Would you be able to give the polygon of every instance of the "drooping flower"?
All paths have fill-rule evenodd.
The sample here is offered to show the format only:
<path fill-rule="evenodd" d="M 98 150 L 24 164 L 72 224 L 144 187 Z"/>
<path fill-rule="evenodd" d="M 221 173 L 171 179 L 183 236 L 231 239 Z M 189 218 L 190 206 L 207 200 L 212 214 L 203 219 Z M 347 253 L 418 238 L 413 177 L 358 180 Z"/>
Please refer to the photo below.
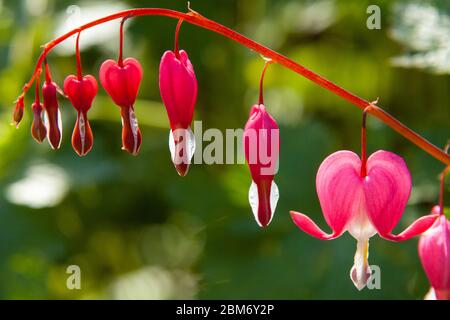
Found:
<path fill-rule="evenodd" d="M 35 96 L 35 100 L 32 106 L 33 116 L 33 120 L 31 128 L 31 132 L 33 137 L 38 143 L 42 143 L 46 136 L 47 132 L 46 128 L 42 119 L 42 114 L 43 106 L 40 100 L 40 73 L 36 76 L 36 80 L 35 89 L 36 87 Z"/>
<path fill-rule="evenodd" d="M 139 62 L 133 58 L 129 58 L 117 63 L 113 60 L 108 60 L 103 63 L 100 69 L 100 81 L 103 87 L 111 97 L 116 105 L 120 106 L 122 121 L 122 139 L 123 149 L 134 155 L 137 155 L 141 146 L 142 138 L 134 110 L 134 104 L 136 100 L 142 78 L 142 68 Z"/>
<path fill-rule="evenodd" d="M 268 226 L 273 217 L 279 196 L 279 191 L 277 186 L 273 180 L 278 168 L 279 144 L 279 128 L 276 122 L 273 118 L 266 110 L 264 104 L 257 104 L 252 107 L 249 118 L 244 130 L 243 142 L 245 155 L 252 177 L 252 183 L 249 190 L 249 200 L 255 219 L 260 227 L 264 227 Z"/>
<path fill-rule="evenodd" d="M 350 276 L 356 287 L 360 290 L 365 286 L 371 274 L 368 262 L 368 240 L 377 233 L 382 237 L 391 241 L 403 241 L 420 234 L 427 230 L 437 218 L 437 214 L 432 214 L 419 218 L 404 231 L 397 235 L 391 233 L 401 218 L 409 197 L 411 189 L 411 177 L 408 169 L 403 159 L 391 152 L 380 150 L 371 155 L 366 162 L 362 162 L 358 155 L 350 151 L 338 151 L 327 157 L 321 164 L 316 177 L 316 188 L 322 210 L 326 221 L 332 230 L 331 234 L 324 233 L 308 216 L 291 210 L 291 215 L 295 224 L 302 230 L 310 235 L 322 240 L 328 240 L 337 238 L 347 231 L 357 240 L 357 248 L 355 256 L 354 265 L 351 270 Z"/>
<path fill-rule="evenodd" d="M 198 88 L 197 81 L 192 63 L 189 59 L 187 54 L 184 50 L 176 51 L 167 50 L 163 55 L 160 63 L 159 76 L 159 84 L 161 97 L 166 108 L 171 128 L 169 136 L 169 147 L 171 152 L 172 160 L 180 176 L 186 176 L 191 159 L 195 151 L 195 139 L 190 127 L 193 117 Z"/>
<path fill-rule="evenodd" d="M 47 63 L 45 63 L 46 73 L 46 81 L 45 81 L 42 89 L 43 97 L 43 106 L 45 110 L 46 114 L 45 118 L 47 126 L 47 136 L 49 142 L 53 149 L 59 149 L 61 141 L 61 131 L 62 127 L 61 122 L 61 116 L 58 104 L 57 93 L 59 89 L 57 85 L 51 79 L 49 67 Z"/>
<path fill-rule="evenodd" d="M 72 137 L 72 146 L 79 156 L 84 156 L 92 149 L 93 143 L 93 136 L 87 114 L 98 91 L 98 87 L 96 79 L 91 75 L 87 75 L 81 78 L 74 75 L 69 75 L 64 82 L 64 91 L 74 107 L 77 111 L 77 118 Z"/>
<path fill-rule="evenodd" d="M 77 75 L 71 75 L 67 76 L 64 82 L 64 92 L 71 102 L 73 106 L 77 111 L 77 118 L 72 137 L 72 146 L 79 156 L 84 156 L 92 149 L 93 143 L 93 135 L 87 115 L 88 111 L 91 107 L 98 90 L 98 85 L 96 79 L 91 75 L 82 76 L 82 71 L 81 58 L 79 46 L 81 31 L 77 35 L 76 43 Z"/>
<path fill-rule="evenodd" d="M 439 218 L 434 222 L 433 226 L 420 236 L 418 248 L 420 260 L 431 285 L 431 294 L 435 299 L 444 300 L 450 300 L 450 222 L 441 211 L 440 206 L 436 206 L 431 210 L 435 214 L 440 214 Z"/>
<path fill-rule="evenodd" d="M 40 101 L 35 101 L 32 105 L 33 116 L 33 120 L 31 130 L 33 138 L 39 143 L 42 143 L 46 136 L 47 132 L 45 125 L 42 119 L 42 112 L 43 108 L 42 103 L 38 102 Z"/>

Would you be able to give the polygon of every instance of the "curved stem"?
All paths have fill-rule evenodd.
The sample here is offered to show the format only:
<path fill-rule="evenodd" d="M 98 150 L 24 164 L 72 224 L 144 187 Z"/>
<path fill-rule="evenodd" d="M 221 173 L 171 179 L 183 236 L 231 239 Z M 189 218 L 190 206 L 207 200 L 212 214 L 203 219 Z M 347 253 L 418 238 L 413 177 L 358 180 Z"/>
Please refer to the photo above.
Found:
<path fill-rule="evenodd" d="M 175 32 L 174 49 L 175 56 L 179 59 L 179 33 L 181 26 L 183 22 L 183 20 L 182 18 L 178 21 Z"/>
<path fill-rule="evenodd" d="M 44 59 L 45 71 L 45 79 L 46 83 L 51 83 L 52 81 L 51 73 L 50 70 L 47 59 Z"/>
<path fill-rule="evenodd" d="M 40 68 L 37 77 L 36 75 L 35 90 L 35 102 L 39 107 L 40 101 L 40 78 L 41 70 Z"/>
<path fill-rule="evenodd" d="M 125 17 L 121 20 L 120 27 L 120 39 L 119 50 L 118 65 L 121 67 L 123 67 L 123 51 L 124 33 L 124 24 L 127 19 L 131 17 L 131 15 Z"/>
<path fill-rule="evenodd" d="M 370 110 L 373 107 L 369 106 L 363 110 L 362 118 L 361 139 L 361 170 L 360 175 L 361 177 L 365 177 L 367 176 L 366 165 L 367 161 L 366 146 L 366 126 L 367 114 Z"/>
<path fill-rule="evenodd" d="M 287 68 L 299 74 L 331 92 L 341 97 L 362 110 L 371 104 L 372 107 L 369 113 L 380 120 L 423 150 L 445 164 L 450 166 L 450 156 L 434 145 L 404 125 L 388 113 L 380 108 L 342 88 L 314 72 L 279 53 L 268 48 L 242 35 L 237 32 L 214 21 L 208 19 L 193 11 L 186 13 L 160 8 L 138 8 L 118 12 L 90 22 L 61 36 L 46 44 L 37 62 L 35 70 L 30 80 L 23 88 L 23 93 L 27 92 L 35 79 L 37 70 L 41 67 L 44 58 L 54 47 L 71 36 L 84 30 L 106 22 L 122 18 L 126 16 L 137 16 L 158 15 L 178 19 L 182 19 L 187 22 L 212 31 L 235 41 Z"/>
<path fill-rule="evenodd" d="M 262 73 L 260 78 L 259 91 L 259 105 L 264 104 L 263 89 L 264 79 L 266 71 L 268 67 L 272 62 L 271 60 L 265 60 L 265 62 Z"/>
<path fill-rule="evenodd" d="M 77 72 L 78 80 L 81 81 L 82 79 L 82 71 L 81 58 L 79 46 L 79 41 L 81 33 L 81 29 L 78 33 L 76 41 L 76 50 L 77 68 Z"/>
<path fill-rule="evenodd" d="M 447 166 L 443 171 L 440 176 L 440 193 L 439 200 L 440 214 L 444 214 L 444 204 L 445 184 L 445 178 L 447 174 L 450 170 L 450 166 Z M 444 149 L 444 152 L 447 153 L 449 149 L 450 145 L 450 140 L 449 140 L 446 145 Z"/>

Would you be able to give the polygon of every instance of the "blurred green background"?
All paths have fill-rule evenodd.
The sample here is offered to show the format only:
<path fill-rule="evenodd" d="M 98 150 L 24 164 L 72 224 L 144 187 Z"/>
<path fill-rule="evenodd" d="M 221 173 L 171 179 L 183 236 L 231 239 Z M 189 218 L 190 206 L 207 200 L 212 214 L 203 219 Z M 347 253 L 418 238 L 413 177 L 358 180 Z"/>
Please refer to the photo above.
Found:
<path fill-rule="evenodd" d="M 293 209 L 307 213 L 327 230 L 315 192 L 315 174 L 322 160 L 329 154 L 340 149 L 359 151 L 360 113 L 355 107 L 294 73 L 274 64 L 268 69 L 266 80 L 266 106 L 280 124 L 282 141 L 279 172 L 276 178 L 280 191 L 280 199 L 275 217 L 267 231 L 257 227 L 247 200 L 251 177 L 245 165 L 193 165 L 187 177 L 180 178 L 172 165 L 168 149 L 168 123 L 158 90 L 159 59 L 164 51 L 172 48 L 176 21 L 165 17 L 140 17 L 128 22 L 125 38 L 125 55 L 138 58 L 145 68 L 139 101 L 135 105 L 143 136 L 143 144 L 138 158 L 121 151 L 121 128 L 119 111 L 101 88 L 89 114 L 95 137 L 94 149 L 84 158 L 79 158 L 71 148 L 70 137 L 76 115 L 68 100 L 60 98 L 64 126 L 62 148 L 56 152 L 47 143 L 36 145 L 30 134 L 32 92 L 26 98 L 26 113 L 19 130 L 10 124 L 13 103 L 31 74 L 42 44 L 82 22 L 122 9 L 134 7 L 162 7 L 186 11 L 186 1 L 104 1 L 2 0 L 0 7 L 0 298 L 105 299 L 249 298 L 262 299 L 422 299 L 429 286 L 417 256 L 417 238 L 400 244 L 372 237 L 369 262 L 381 266 L 381 290 L 356 290 L 348 276 L 357 243 L 347 234 L 335 241 L 323 242 L 301 233 L 292 222 L 288 212 Z M 380 99 L 379 104 L 403 122 L 441 147 L 449 137 L 450 102 L 450 13 L 448 1 L 229 0 L 225 1 L 193 0 L 191 5 L 196 11 L 279 51 L 358 95 L 370 100 Z M 250 106 L 257 101 L 259 77 L 263 62 L 259 55 L 221 36 L 185 23 L 180 33 L 180 46 L 188 51 L 200 84 L 195 119 L 203 121 L 203 128 L 243 128 Z M 403 218 L 395 230 L 402 230 L 414 219 L 427 213 L 438 198 L 437 176 L 443 165 L 375 119 L 368 119 L 368 151 L 390 150 L 404 157 L 412 173 L 414 188 Z M 119 20 L 85 34 L 81 38 L 83 70 L 96 76 L 104 59 L 117 57 Z M 72 39 L 48 56 L 54 78 L 61 86 L 65 76 L 75 72 Z M 381 9 L 381 31 L 366 28 L 367 6 L 376 3 Z M 81 267 L 81 290 L 68 290 L 66 269 L 70 264 Z"/>

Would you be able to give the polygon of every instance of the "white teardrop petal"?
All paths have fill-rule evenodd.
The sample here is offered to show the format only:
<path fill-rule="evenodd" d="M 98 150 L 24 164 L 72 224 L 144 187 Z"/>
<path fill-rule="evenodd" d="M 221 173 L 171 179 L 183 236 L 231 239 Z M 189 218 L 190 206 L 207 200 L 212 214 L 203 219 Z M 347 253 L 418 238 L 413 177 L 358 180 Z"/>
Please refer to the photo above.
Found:
<path fill-rule="evenodd" d="M 260 222 L 259 223 L 258 214 L 258 208 L 259 204 L 258 189 L 256 183 L 252 181 L 252 183 L 249 190 L 249 203 L 252 209 L 252 211 L 256 221 L 261 228 L 262 226 Z M 275 182 L 273 181 L 272 181 L 270 193 L 270 199 L 271 215 L 268 225 L 272 221 L 276 208 L 279 197 L 279 190 Z"/>
<path fill-rule="evenodd" d="M 187 128 L 189 129 L 175 129 L 177 130 L 177 134 L 181 137 L 182 136 L 184 141 L 186 141 L 187 142 L 183 145 L 183 149 L 186 151 L 188 163 L 190 164 L 196 148 L 195 136 L 190 127 Z M 174 163 L 175 161 L 175 142 L 173 132 L 172 130 L 169 130 L 169 149 L 171 154 L 171 158 Z"/>
<path fill-rule="evenodd" d="M 369 252 L 368 251 L 369 245 L 368 239 L 363 240 L 357 240 L 357 248 L 354 259 L 354 264 L 350 272 L 350 277 L 353 282 L 355 286 L 358 290 L 362 290 L 366 285 L 371 275 L 371 271 L 370 266 L 368 262 L 368 256 Z"/>
<path fill-rule="evenodd" d="M 175 159 L 175 144 L 173 134 L 171 128 L 169 131 L 169 149 L 171 154 L 171 158 L 174 163 Z"/>
<path fill-rule="evenodd" d="M 61 112 L 58 107 L 58 125 L 59 131 L 61 135 L 62 138 L 63 130 L 62 119 Z M 61 140 L 63 139 L 60 139 L 60 143 L 61 145 Z"/>
<path fill-rule="evenodd" d="M 138 129 L 139 131 L 138 121 L 133 109 L 134 108 L 129 108 L 129 116 L 130 126 L 132 131 L 134 144 L 133 147 L 133 154 L 135 154 L 137 153 L 138 145 Z"/>
<path fill-rule="evenodd" d="M 44 124 L 47 129 L 47 135 L 48 137 L 49 127 L 49 121 L 47 112 L 45 111 L 43 116 L 43 120 Z"/>
<path fill-rule="evenodd" d="M 261 228 L 262 226 L 260 222 L 259 223 L 258 214 L 259 199 L 258 196 L 258 189 L 256 183 L 252 181 L 252 183 L 250 187 L 248 196 L 249 198 L 249 203 L 251 207 L 252 211 L 256 221 Z"/>
<path fill-rule="evenodd" d="M 270 223 L 274 215 L 279 198 L 279 191 L 278 187 L 274 181 L 272 181 L 271 189 L 270 194 L 270 203 L 272 214 L 269 223 Z"/>
<path fill-rule="evenodd" d="M 84 154 L 85 148 L 85 140 L 86 132 L 85 121 L 83 113 L 80 113 L 79 116 L 79 132 L 81 140 L 81 153 Z"/>
<path fill-rule="evenodd" d="M 44 124 L 47 129 L 47 140 L 50 145 L 53 148 L 50 141 L 50 128 L 48 114 L 45 110 L 43 118 Z M 60 110 L 58 108 L 58 128 L 61 135 L 62 138 L 62 119 Z M 61 144 L 62 139 L 60 139 L 58 147 L 59 148 Z"/>

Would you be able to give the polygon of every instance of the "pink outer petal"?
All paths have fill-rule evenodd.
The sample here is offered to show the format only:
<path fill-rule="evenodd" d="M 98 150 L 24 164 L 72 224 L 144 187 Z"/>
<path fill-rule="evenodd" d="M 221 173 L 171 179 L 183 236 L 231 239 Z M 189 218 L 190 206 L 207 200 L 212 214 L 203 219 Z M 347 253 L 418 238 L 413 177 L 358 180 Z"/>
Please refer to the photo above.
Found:
<path fill-rule="evenodd" d="M 100 81 L 104 88 L 118 106 L 127 107 L 134 105 L 139 89 L 143 72 L 140 64 L 135 58 L 128 58 L 123 61 L 123 65 L 121 68 L 115 60 L 106 60 L 102 65 L 100 69 Z"/>
<path fill-rule="evenodd" d="M 164 53 L 160 63 L 159 80 L 159 84 L 161 96 L 167 111 L 172 130 L 179 128 L 187 129 L 192 122 L 197 95 L 198 87 L 194 69 L 188 57 L 187 53 L 183 50 L 179 50 L 179 60 L 176 56 L 174 52 L 169 50 Z"/>
<path fill-rule="evenodd" d="M 254 105 L 251 110 L 250 115 L 244 130 L 243 140 L 244 154 L 252 175 L 252 179 L 258 184 L 261 179 L 263 180 L 272 177 L 276 174 L 279 155 L 280 144 L 279 129 L 278 125 L 273 117 L 266 111 L 265 107 L 262 103 L 261 105 Z"/>
<path fill-rule="evenodd" d="M 86 75 L 80 81 L 75 75 L 70 75 L 65 78 L 64 84 L 64 92 L 68 97 L 75 109 L 81 112 L 87 112 L 91 107 L 98 90 L 98 85 L 96 79 L 91 75 Z"/>
<path fill-rule="evenodd" d="M 384 236 L 388 239 L 390 233 L 400 220 L 410 195 L 412 185 L 410 173 L 403 159 L 395 154 L 387 151 L 380 150 L 371 155 L 367 161 L 367 177 L 365 178 L 364 189 L 368 216 L 380 235 Z M 425 221 L 420 223 L 403 236 L 404 238 L 411 237 L 413 232 L 416 232 L 428 225 Z"/>
<path fill-rule="evenodd" d="M 344 232 L 347 224 L 355 213 L 356 215 L 360 209 L 362 194 L 362 181 L 359 174 L 360 170 L 361 162 L 358 156 L 354 152 L 344 150 L 336 152 L 327 157 L 321 164 L 316 177 L 316 187 L 322 210 L 327 223 L 333 231 L 334 238 Z M 313 226 L 310 222 L 303 221 L 301 225 L 310 226 L 309 231 L 315 230 L 318 231 L 318 228 Z"/>
<path fill-rule="evenodd" d="M 391 233 L 379 233 L 381 237 L 388 240 L 397 242 L 407 240 L 413 237 L 421 234 L 426 231 L 431 227 L 438 217 L 438 215 L 434 214 L 429 214 L 431 215 L 424 216 L 416 220 L 406 229 L 398 235 L 395 235 Z"/>
<path fill-rule="evenodd" d="M 434 289 L 438 299 L 450 299 L 450 220 L 449 222 L 443 214 L 436 221 L 432 227 L 420 237 L 418 248 L 419 256 L 426 274 L 429 280 L 431 285 Z"/>
<path fill-rule="evenodd" d="M 289 211 L 294 222 L 301 230 L 310 235 L 321 240 L 331 240 L 336 238 L 340 236 L 343 232 L 339 233 L 334 232 L 331 234 L 326 233 L 322 230 L 307 216 L 301 213 L 293 211 Z"/>

